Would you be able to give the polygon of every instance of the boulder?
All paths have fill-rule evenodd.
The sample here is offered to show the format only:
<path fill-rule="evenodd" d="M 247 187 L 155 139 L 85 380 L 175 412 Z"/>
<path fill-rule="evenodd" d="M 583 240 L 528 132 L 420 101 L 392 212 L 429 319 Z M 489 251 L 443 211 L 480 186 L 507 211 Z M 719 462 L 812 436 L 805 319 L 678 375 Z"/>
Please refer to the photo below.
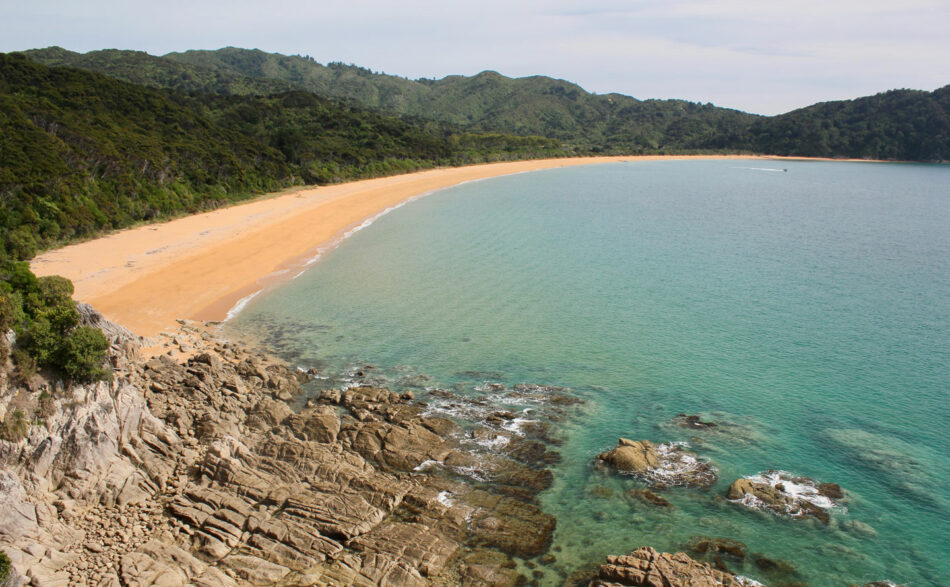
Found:
<path fill-rule="evenodd" d="M 599 454 L 597 458 L 607 463 L 620 472 L 643 473 L 659 465 L 659 456 L 653 444 L 646 440 L 637 441 L 621 438 L 618 442 L 618 446 L 612 450 Z"/>

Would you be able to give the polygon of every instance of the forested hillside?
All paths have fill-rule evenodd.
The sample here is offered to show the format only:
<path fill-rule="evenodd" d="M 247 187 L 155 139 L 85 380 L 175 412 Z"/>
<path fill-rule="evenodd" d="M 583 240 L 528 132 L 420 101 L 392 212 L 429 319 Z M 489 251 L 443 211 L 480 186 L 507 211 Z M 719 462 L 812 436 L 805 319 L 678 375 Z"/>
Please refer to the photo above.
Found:
<path fill-rule="evenodd" d="M 592 153 L 751 152 L 790 155 L 932 161 L 950 160 L 948 87 L 932 92 L 897 90 L 854 100 L 822 103 L 774 117 L 758 116 L 724 108 L 678 100 L 641 100 L 618 94 L 594 95 L 569 82 L 541 76 L 512 79 L 488 70 L 472 77 L 452 76 L 437 80 L 425 79 L 411 80 L 341 63 L 321 64 L 309 57 L 280 55 L 239 48 L 172 53 L 160 58 L 137 52 L 109 50 L 79 54 L 56 48 L 29 51 L 30 57 L 48 64 L 60 64 L 89 69 L 135 83 L 217 94 L 265 95 L 294 88 L 373 109 L 456 124 L 475 131 L 554 137 L 575 151 Z"/>
<path fill-rule="evenodd" d="M 301 90 L 392 113 L 447 122 L 481 132 L 494 132 L 553 137 L 573 148 L 587 152 L 644 153 L 698 151 L 720 148 L 720 137 L 744 130 L 759 117 L 733 110 L 679 100 L 639 100 L 618 94 L 594 95 L 569 82 L 542 76 L 514 79 L 489 71 L 471 77 L 451 76 L 438 80 L 412 80 L 373 72 L 361 67 L 334 63 L 324 66 L 307 57 L 287 56 L 237 48 L 168 54 L 161 59 L 134 52 L 109 50 L 80 54 L 55 48 L 27 51 L 29 57 L 50 65 L 66 65 L 92 70 L 131 82 L 194 91 L 210 91 L 218 93 L 265 93 L 283 90 L 288 83 Z"/>
<path fill-rule="evenodd" d="M 43 248 L 142 221 L 205 209 L 267 191 L 304 183 L 325 183 L 431 167 L 501 159 L 564 155 L 556 140 L 499 135 L 476 135 L 442 123 L 409 121 L 345 105 L 301 91 L 265 96 L 233 96 L 160 90 L 121 82 L 102 75 L 68 68 L 47 67 L 16 54 L 0 55 L 0 227 L 2 255 L 24 260 Z"/>
<path fill-rule="evenodd" d="M 749 129 L 751 135 L 748 147 L 758 152 L 782 155 L 865 158 L 890 160 L 929 161 L 950 161 L 950 85 L 932 92 L 909 90 L 895 90 L 853 100 L 821 103 L 778 116 L 758 121 Z"/>

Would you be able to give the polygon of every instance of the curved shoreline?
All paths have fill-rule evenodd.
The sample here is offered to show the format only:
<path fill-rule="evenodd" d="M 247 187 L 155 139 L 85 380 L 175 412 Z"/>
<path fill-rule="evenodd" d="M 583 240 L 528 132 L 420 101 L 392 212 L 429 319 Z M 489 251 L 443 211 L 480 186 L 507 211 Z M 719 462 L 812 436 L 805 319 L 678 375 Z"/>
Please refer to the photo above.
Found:
<path fill-rule="evenodd" d="M 742 155 L 706 155 L 698 156 L 625 156 L 565 158 L 495 163 L 453 168 L 444 168 L 328 186 L 308 187 L 158 224 L 147 225 L 121 231 L 107 236 L 41 254 L 30 263 L 36 275 L 61 275 L 74 281 L 76 299 L 93 305 L 108 318 L 144 336 L 153 336 L 175 325 L 177 318 L 223 321 L 238 303 L 266 288 L 293 277 L 355 229 L 414 198 L 469 181 L 552 168 L 616 162 L 685 159 L 782 159 L 778 157 Z"/>

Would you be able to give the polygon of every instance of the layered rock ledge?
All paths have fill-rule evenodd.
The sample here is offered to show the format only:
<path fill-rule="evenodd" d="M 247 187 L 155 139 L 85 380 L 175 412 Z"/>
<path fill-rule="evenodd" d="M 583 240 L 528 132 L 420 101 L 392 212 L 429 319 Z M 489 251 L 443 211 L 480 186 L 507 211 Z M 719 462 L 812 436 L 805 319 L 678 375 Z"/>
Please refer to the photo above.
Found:
<path fill-rule="evenodd" d="M 697 562 L 684 553 L 661 553 L 649 547 L 642 547 L 628 555 L 608 556 L 606 564 L 600 566 L 597 577 L 589 584 L 593 587 L 610 587 L 629 586 L 662 587 L 680 585 L 694 587 L 736 587 L 760 585 L 756 582 L 725 571 L 718 570 L 706 563 Z"/>

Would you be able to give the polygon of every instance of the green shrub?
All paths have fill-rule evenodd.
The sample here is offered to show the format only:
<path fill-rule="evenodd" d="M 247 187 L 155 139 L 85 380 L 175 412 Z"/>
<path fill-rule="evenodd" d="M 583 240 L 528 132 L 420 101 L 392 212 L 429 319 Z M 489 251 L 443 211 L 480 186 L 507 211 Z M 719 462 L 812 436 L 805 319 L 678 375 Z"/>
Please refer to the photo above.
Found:
<path fill-rule="evenodd" d="M 9 578 L 11 570 L 11 562 L 7 554 L 2 550 L 0 550 L 0 585 L 4 585 L 7 579 Z"/>
<path fill-rule="evenodd" d="M 0 335 L 5 334 L 7 330 L 13 326 L 16 318 L 15 305 L 19 305 L 19 302 L 14 300 L 11 292 L 4 292 L 0 294 Z"/>
<path fill-rule="evenodd" d="M 73 379 L 81 381 L 93 381 L 107 378 L 111 372 L 103 366 L 109 344 L 100 330 L 79 325 L 80 317 L 75 303 L 71 298 L 74 288 L 69 280 L 59 276 L 35 277 L 26 262 L 0 262 L 0 326 L 13 327 L 17 335 L 17 348 L 13 352 L 13 359 L 19 379 L 25 382 L 35 374 L 38 365 L 54 368 Z"/>
<path fill-rule="evenodd" d="M 70 331 L 62 343 L 59 349 L 57 364 L 67 375 L 74 379 L 82 381 L 106 380 L 110 373 L 103 365 L 105 354 L 109 347 L 109 343 L 101 331 L 95 328 L 87 326 L 79 326 Z"/>

